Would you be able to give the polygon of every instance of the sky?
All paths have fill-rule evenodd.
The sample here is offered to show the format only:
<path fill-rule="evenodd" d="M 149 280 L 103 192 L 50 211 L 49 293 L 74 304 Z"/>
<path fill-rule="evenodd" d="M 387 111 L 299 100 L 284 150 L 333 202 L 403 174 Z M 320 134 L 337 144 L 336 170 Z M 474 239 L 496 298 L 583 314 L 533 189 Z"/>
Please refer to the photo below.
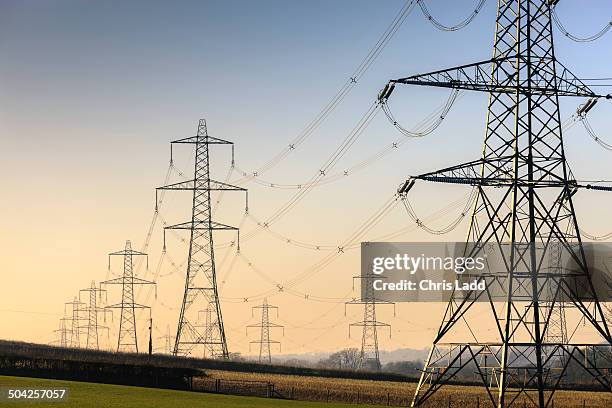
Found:
<path fill-rule="evenodd" d="M 135 248 L 143 248 L 154 212 L 155 188 L 162 185 L 169 164 L 169 141 L 195 134 L 199 117 L 207 120 L 210 135 L 235 142 L 237 168 L 252 172 L 284 149 L 342 86 L 402 7 L 403 1 L 181 1 L 0 1 L 0 170 L 4 195 L 0 203 L 0 338 L 50 343 L 65 306 L 82 289 L 120 273 L 118 259 L 107 269 L 107 253 L 121 249 L 129 238 Z M 481 149 L 487 97 L 465 93 L 459 98 L 441 126 L 430 136 L 409 141 L 363 171 L 317 187 L 271 228 L 241 242 L 241 257 L 222 247 L 217 252 L 221 299 L 230 350 L 247 353 L 254 333 L 245 334 L 245 325 L 257 323 L 250 311 L 274 285 L 306 272 L 309 277 L 293 288 L 294 294 L 272 292 L 268 300 L 279 307 L 278 324 L 284 324 L 283 353 L 323 352 L 360 344 L 354 330 L 348 338 L 348 324 L 361 319 L 359 306 L 344 307 L 344 301 L 358 295 L 351 278 L 359 272 L 359 250 L 348 250 L 324 268 L 311 268 L 329 253 L 289 245 L 286 239 L 336 247 L 385 203 L 408 175 L 478 158 Z M 302 184 L 313 176 L 355 125 L 389 79 L 490 58 L 496 2 L 489 0 L 472 24 L 457 32 L 439 32 L 416 8 L 346 98 L 308 139 L 260 179 L 275 184 Z M 145 290 L 139 291 L 138 301 L 152 306 L 156 338 L 175 329 L 184 281 L 185 237 L 168 234 L 168 255 L 159 268 L 157 297 Z M 429 345 L 444 305 L 398 304 L 396 316 L 383 308 L 377 316 L 392 325 L 392 336 L 381 335 L 381 348 L 388 350 L 404 347 L 421 348 Z M 248 182 L 250 218 L 243 215 L 243 196 L 226 194 L 215 219 L 226 224 L 241 225 L 243 238 L 258 228 L 253 219 L 265 220 L 296 192 Z M 612 33 L 593 43 L 574 43 L 555 30 L 556 56 L 582 78 L 610 77 Z M 564 135 L 568 160 L 578 179 L 612 179 L 611 153 L 603 150 L 578 125 Z M 606 0 L 580 1 L 562 0 L 556 10 L 567 28 L 578 36 L 594 33 L 610 20 L 612 4 Z M 449 91 L 406 87 L 394 93 L 393 112 L 407 128 L 414 126 L 445 102 Z M 431 226 L 441 228 L 458 214 L 468 191 L 458 186 L 422 186 L 412 204 L 423 218 L 446 208 L 446 215 L 433 220 Z M 170 192 L 165 198 L 146 249 L 150 258 L 148 272 L 141 264 L 139 277 L 154 278 L 163 245 L 162 219 L 172 224 L 189 219 L 189 196 Z M 403 137 L 379 113 L 334 169 L 345 170 Z M 598 235 L 612 230 L 605 193 L 587 192 L 576 197 L 577 214 L 586 231 Z M 428 1 L 428 8 L 440 21 L 450 24 L 462 20 L 474 8 L 475 0 Z M 369 241 L 412 224 L 400 205 L 363 238 Z M 431 236 L 415 227 L 395 239 L 412 241 L 463 240 L 468 226 L 465 222 L 447 236 Z M 230 151 L 215 147 L 211 157 L 212 176 L 222 181 L 230 168 Z M 590 123 L 605 136 L 611 104 L 604 101 L 591 112 Z M 193 164 L 192 150 L 176 148 L 175 166 L 186 175 Z M 583 100 L 563 99 L 562 114 L 567 118 Z M 108 288 L 109 303 L 119 301 L 117 288 Z M 221 244 L 235 238 L 220 232 L 215 238 Z M 112 340 L 119 318 L 107 322 Z M 139 317 L 140 336 L 144 339 L 145 315 Z M 228 180 L 241 179 L 235 169 Z M 304 293 L 322 301 L 302 299 Z M 170 182 L 181 180 L 173 171 Z"/>

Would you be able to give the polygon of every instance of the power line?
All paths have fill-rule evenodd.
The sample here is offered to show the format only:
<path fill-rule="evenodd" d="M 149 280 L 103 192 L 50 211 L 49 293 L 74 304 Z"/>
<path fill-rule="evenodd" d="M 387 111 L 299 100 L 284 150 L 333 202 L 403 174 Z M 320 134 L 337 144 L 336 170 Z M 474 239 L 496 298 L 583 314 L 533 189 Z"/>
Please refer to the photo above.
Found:
<path fill-rule="evenodd" d="M 487 0 L 478 0 L 478 1 L 473 11 L 470 15 L 460 22 L 452 26 L 448 26 L 441 23 L 430 13 L 426 5 L 425 0 L 416 0 L 422 12 L 426 19 L 430 21 L 435 27 L 442 31 L 456 31 L 461 29 L 465 27 L 471 23 L 476 17 L 479 13 L 485 4 Z"/>
<path fill-rule="evenodd" d="M 589 36 L 584 37 L 580 37 L 573 34 L 568 31 L 562 23 L 556 11 L 556 7 L 552 9 L 552 16 L 553 20 L 561 32 L 568 38 L 576 42 L 591 42 L 596 40 L 604 36 L 612 27 L 612 20 L 605 25 L 597 32 Z"/>
<path fill-rule="evenodd" d="M 328 173 L 323 174 L 324 177 L 315 180 L 305 181 L 291 184 L 275 182 L 269 180 L 265 180 L 258 176 L 254 177 L 251 181 L 259 185 L 266 187 L 280 189 L 300 189 L 325 185 L 342 180 L 358 172 L 367 168 L 385 157 L 390 153 L 398 150 L 407 140 L 402 138 L 387 145 L 382 149 L 363 160 L 345 169 L 332 174 Z M 458 95 L 458 91 L 453 91 L 444 105 L 438 108 L 416 125 L 415 130 L 407 130 L 397 123 L 387 105 L 383 103 L 382 108 L 387 117 L 402 134 L 408 138 L 423 137 L 431 133 L 439 127 L 450 110 Z M 236 167 L 237 170 L 241 172 L 243 176 L 248 176 L 246 171 Z"/>
<path fill-rule="evenodd" d="M 244 172 L 245 176 L 242 178 L 234 181 L 235 184 L 241 184 L 258 176 L 263 174 L 273 168 L 283 160 L 309 137 L 314 133 L 314 132 L 342 102 L 348 94 L 357 84 L 360 79 L 376 60 L 393 37 L 411 12 L 416 4 L 418 0 L 407 0 L 403 5 L 393 20 L 375 44 L 369 51 L 351 75 L 326 105 L 286 147 L 268 161 L 254 171 L 250 172 Z"/>

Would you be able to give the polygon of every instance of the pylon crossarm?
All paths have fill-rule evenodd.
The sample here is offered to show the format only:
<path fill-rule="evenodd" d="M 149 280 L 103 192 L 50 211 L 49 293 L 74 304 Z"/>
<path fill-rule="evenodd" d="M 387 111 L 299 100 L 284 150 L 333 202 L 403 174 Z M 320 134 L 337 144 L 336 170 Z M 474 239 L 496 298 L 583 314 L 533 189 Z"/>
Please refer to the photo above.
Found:
<path fill-rule="evenodd" d="M 231 226 L 212 221 L 210 223 L 202 221 L 193 223 L 189 221 L 182 223 L 164 227 L 164 229 L 187 230 L 238 230 L 238 228 Z"/>
<path fill-rule="evenodd" d="M 119 284 L 121 285 L 125 283 L 126 284 L 131 284 L 133 283 L 134 285 L 141 284 L 151 284 L 155 286 L 156 282 L 150 281 L 135 277 L 129 278 L 129 279 L 122 276 L 122 277 L 115 278 L 108 280 L 100 282 L 100 284 L 105 285 Z"/>
<path fill-rule="evenodd" d="M 171 190 L 194 191 L 198 190 L 225 191 L 247 191 L 246 189 L 241 187 L 218 181 L 210 180 L 208 185 L 196 183 L 194 179 L 176 183 L 156 188 L 156 190 Z"/>
<path fill-rule="evenodd" d="M 139 284 L 146 285 L 156 285 L 156 282 L 143 279 L 135 277 L 133 277 L 133 284 L 135 285 Z"/>
<path fill-rule="evenodd" d="M 116 256 L 135 255 L 144 255 L 146 256 L 148 254 L 139 251 L 133 250 L 120 250 L 122 251 L 118 251 L 107 254 L 110 256 Z"/>
<path fill-rule="evenodd" d="M 380 327 L 391 327 L 391 325 L 389 324 L 376 321 L 362 321 L 360 322 L 350 323 L 349 326 L 362 327 L 366 325 L 373 327 L 373 326 Z"/>
<path fill-rule="evenodd" d="M 278 309 L 278 306 L 270 305 L 255 305 L 257 306 L 253 306 L 252 309 Z"/>
<path fill-rule="evenodd" d="M 503 187 L 515 186 L 520 187 L 532 187 L 536 188 L 553 187 L 583 188 L 606 191 L 612 191 L 612 187 L 592 185 L 580 185 L 574 180 L 569 180 L 565 181 L 557 177 L 544 178 L 531 181 L 523 179 L 517 179 L 508 173 L 506 166 L 512 164 L 513 156 L 508 156 L 495 159 L 481 159 L 450 167 L 440 170 L 409 177 L 406 181 L 398 190 L 399 194 L 405 196 L 410 189 L 414 186 L 414 181 L 419 180 L 452 184 L 462 184 L 476 186 Z M 481 177 L 484 168 L 491 176 Z M 538 170 L 538 165 L 533 165 L 534 169 Z"/>
<path fill-rule="evenodd" d="M 195 144 L 199 143 L 216 144 L 226 144 L 233 145 L 233 142 L 228 141 L 206 135 L 207 136 L 196 135 L 198 136 L 193 136 L 177 140 L 171 142 L 171 144 Z"/>
<path fill-rule="evenodd" d="M 106 309 L 117 309 L 128 308 L 126 307 L 132 308 L 132 304 L 131 303 L 128 307 L 124 304 L 120 303 L 116 304 L 105 306 Z M 142 305 L 134 303 L 133 306 L 134 309 L 150 309 L 150 306 Z"/>
<path fill-rule="evenodd" d="M 559 66 L 559 71 L 555 77 L 549 72 L 542 72 L 541 76 L 532 78 L 530 83 L 523 80 L 519 82 L 512 75 L 512 69 L 518 60 L 523 64 L 528 62 L 526 56 L 506 56 L 417 75 L 391 80 L 385 90 L 379 96 L 379 100 L 386 101 L 392 92 L 393 85 L 400 84 L 438 87 L 486 92 L 514 94 L 518 92 L 521 94 L 571 96 L 586 97 L 608 97 L 594 92 L 578 78 L 561 64 L 555 61 Z M 533 60 L 529 63 L 536 64 Z M 543 60 L 546 58 L 537 58 Z"/>
<path fill-rule="evenodd" d="M 373 298 L 371 299 L 361 300 L 357 299 L 345 302 L 345 304 L 350 305 L 354 304 L 358 305 L 365 304 L 389 305 L 393 305 L 396 303 L 394 302 Z"/>
<path fill-rule="evenodd" d="M 119 277 L 108 280 L 102 281 L 100 283 L 101 285 L 118 284 L 123 284 L 125 280 L 123 276 Z"/>

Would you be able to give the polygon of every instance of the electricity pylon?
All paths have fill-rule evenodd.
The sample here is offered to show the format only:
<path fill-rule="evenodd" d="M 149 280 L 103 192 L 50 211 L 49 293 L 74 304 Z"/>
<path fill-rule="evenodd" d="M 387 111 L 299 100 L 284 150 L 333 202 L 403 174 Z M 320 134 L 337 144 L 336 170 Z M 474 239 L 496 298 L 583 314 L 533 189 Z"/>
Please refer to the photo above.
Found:
<path fill-rule="evenodd" d="M 85 321 L 88 319 L 82 315 L 86 312 L 85 304 L 79 300 L 76 296 L 73 301 L 65 303 L 65 307 L 64 314 L 67 315 L 66 310 L 66 306 L 70 306 L 70 313 L 69 318 L 66 319 L 70 321 L 70 333 L 69 346 L 73 348 L 80 348 L 81 344 L 80 337 L 81 330 L 83 326 L 81 326 L 81 321 Z"/>
<path fill-rule="evenodd" d="M 123 256 L 123 273 L 121 277 L 108 280 L 101 282 L 101 284 L 108 285 L 121 285 L 122 289 L 122 295 L 121 302 L 113 305 L 106 306 L 107 309 L 120 309 L 120 318 L 117 351 L 135 352 L 138 353 L 137 328 L 135 312 L 136 309 L 148 309 L 150 313 L 150 307 L 136 303 L 134 296 L 134 285 L 156 285 L 155 282 L 142 279 L 134 276 L 134 269 L 133 256 L 147 256 L 147 264 L 148 262 L 148 254 L 131 249 L 131 241 L 127 239 L 124 250 L 115 252 L 109 254 L 108 267 L 110 271 L 110 262 L 111 256 Z"/>
<path fill-rule="evenodd" d="M 567 344 L 569 339 L 567 331 L 566 311 L 567 307 L 565 302 L 546 302 L 545 306 L 550 312 L 549 326 L 545 333 L 544 342 L 550 344 Z M 549 258 L 550 264 L 550 268 L 549 272 L 558 275 L 563 273 L 562 267 L 563 248 L 560 242 L 556 240 L 551 240 L 549 247 L 550 254 Z M 557 373 L 565 366 L 566 360 L 565 354 L 554 348 L 549 347 L 544 350 L 546 355 L 551 361 L 551 370 L 557 366 Z M 549 298 L 554 297 L 552 284 L 549 288 Z"/>
<path fill-rule="evenodd" d="M 82 293 L 87 293 L 88 298 L 87 301 L 88 304 L 86 308 L 87 316 L 87 325 L 85 326 L 87 335 L 86 348 L 99 350 L 99 342 L 98 333 L 100 329 L 104 329 L 108 330 L 108 327 L 99 325 L 98 320 L 98 313 L 104 313 L 104 319 L 106 319 L 106 314 L 109 310 L 103 307 L 98 307 L 98 300 L 101 300 L 102 293 L 106 293 L 106 290 L 96 287 L 95 282 L 92 280 L 90 287 L 79 291 L 79 300 Z"/>
<path fill-rule="evenodd" d="M 391 336 L 391 325 L 377 320 L 376 313 L 376 304 L 382 304 L 393 305 L 395 311 L 395 304 L 392 302 L 384 301 L 376 298 L 374 292 L 373 283 L 374 279 L 383 279 L 383 277 L 370 273 L 353 277 L 353 279 L 360 279 L 362 287 L 362 295 L 361 299 L 354 299 L 345 303 L 345 316 L 346 314 L 346 305 L 363 305 L 364 312 L 363 321 L 349 324 L 349 338 L 350 336 L 352 327 L 362 327 L 362 338 L 359 365 L 359 368 L 379 371 L 382 367 L 380 361 L 378 341 L 378 327 L 384 327 L 389 329 L 389 336 Z"/>
<path fill-rule="evenodd" d="M 282 328 L 284 337 L 284 326 L 271 322 L 269 316 L 269 309 L 275 309 L 278 317 L 278 306 L 269 305 L 266 297 L 261 304 L 252 308 L 252 312 L 256 309 L 261 309 L 261 320 L 260 324 L 248 325 L 246 329 L 248 335 L 248 328 L 260 328 L 260 340 L 251 341 L 249 345 L 254 344 L 259 344 L 259 355 L 258 362 L 271 364 L 271 344 L 278 344 L 280 351 L 281 342 L 270 339 L 270 329 L 277 328 Z"/>
<path fill-rule="evenodd" d="M 59 338 L 58 343 L 60 347 L 69 347 L 70 331 L 68 325 L 65 323 L 71 319 L 69 319 L 65 317 L 61 317 L 60 320 L 59 329 L 53 331 L 59 333 Z"/>
<path fill-rule="evenodd" d="M 213 303 L 209 303 L 205 310 L 198 311 L 198 321 L 202 321 L 202 313 L 204 316 L 204 323 L 193 326 L 200 330 L 202 330 L 204 338 L 203 349 L 203 357 L 205 358 L 210 357 L 215 358 L 220 356 L 215 354 L 217 347 L 212 343 L 212 339 L 213 333 L 216 333 L 218 329 L 216 327 L 216 319 L 213 318 L 213 311 L 215 308 Z"/>
<path fill-rule="evenodd" d="M 163 353 L 166 354 L 171 354 L 173 345 L 172 344 L 173 337 L 171 334 L 170 330 L 170 326 L 167 326 L 166 330 L 166 334 L 157 338 L 157 340 L 162 340 L 164 345 L 163 348 Z"/>
<path fill-rule="evenodd" d="M 172 161 L 172 145 L 177 144 L 195 144 L 195 162 L 193 179 L 160 187 L 156 190 L 192 191 L 192 209 L 190 221 L 166 227 L 163 229 L 186 230 L 190 232 L 189 248 L 185 286 L 173 351 L 173 355 L 189 355 L 196 346 L 213 347 L 214 355 L 229 359 L 227 344 L 218 294 L 215 260 L 213 246 L 213 231 L 222 230 L 231 230 L 238 231 L 238 228 L 213 221 L 211 217 L 211 191 L 246 191 L 246 189 L 221 182 L 212 180 L 210 174 L 209 146 L 219 144 L 232 146 L 232 166 L 233 164 L 233 143 L 209 136 L 205 120 L 200 118 L 196 135 L 171 142 L 171 163 Z M 196 328 L 199 311 L 209 304 L 213 305 L 214 332 L 208 338 Z"/>
<path fill-rule="evenodd" d="M 420 407 L 440 388 L 466 371 L 475 372 L 482 381 L 492 405 L 502 408 L 527 403 L 540 408 L 550 406 L 562 375 L 548 376 L 551 363 L 542 350 L 551 349 L 566 356 L 561 375 L 572 363 L 605 389 L 610 391 L 610 380 L 601 368 L 599 346 L 609 349 L 612 340 L 599 300 L 589 276 L 589 268 L 582 243 L 572 197 L 582 187 L 598 190 L 611 190 L 610 186 L 583 186 L 575 180 L 566 161 L 560 124 L 559 97 L 566 96 L 601 98 L 555 58 L 550 7 L 557 2 L 548 0 L 499 0 L 492 59 L 391 81 L 378 97 L 384 104 L 397 83 L 487 92 L 489 99 L 484 147 L 480 159 L 409 178 L 398 191 L 404 198 L 417 180 L 472 185 L 478 193 L 471 218 L 465 256 L 482 256 L 487 246 L 510 249 L 501 271 L 483 277 L 486 282 L 501 282 L 506 290 L 504 297 L 492 297 L 487 290 L 467 299 L 454 292 L 448 305 L 429 354 L 411 405 Z M 576 329 L 591 330 L 594 341 L 579 344 L 571 340 L 545 343 L 546 335 L 553 317 L 549 305 L 561 301 L 572 302 L 585 325 Z M 564 254 L 577 263 L 579 270 L 560 274 L 546 271 L 547 246 L 551 240 L 560 241 Z M 469 326 L 483 326 L 484 316 L 476 316 L 474 305 L 480 297 L 489 312 L 491 341 L 482 341 L 487 333 Z M 495 386 L 489 385 L 489 373 L 479 365 L 481 354 L 493 355 L 493 375 L 499 376 Z M 540 297 L 544 288 L 555 283 L 559 289 L 549 304 Z M 584 281 L 584 292 L 579 296 L 571 282 Z"/>

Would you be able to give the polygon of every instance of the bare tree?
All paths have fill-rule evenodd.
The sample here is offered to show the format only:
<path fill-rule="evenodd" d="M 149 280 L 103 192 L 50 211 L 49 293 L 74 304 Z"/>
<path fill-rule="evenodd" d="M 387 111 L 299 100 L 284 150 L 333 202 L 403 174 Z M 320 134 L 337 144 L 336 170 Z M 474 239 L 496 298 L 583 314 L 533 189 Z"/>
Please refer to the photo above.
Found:
<path fill-rule="evenodd" d="M 360 360 L 360 351 L 356 348 L 347 348 L 334 353 L 330 355 L 327 359 L 320 362 L 321 365 L 327 367 L 343 369 L 352 370 L 356 370 L 359 368 Z"/>

